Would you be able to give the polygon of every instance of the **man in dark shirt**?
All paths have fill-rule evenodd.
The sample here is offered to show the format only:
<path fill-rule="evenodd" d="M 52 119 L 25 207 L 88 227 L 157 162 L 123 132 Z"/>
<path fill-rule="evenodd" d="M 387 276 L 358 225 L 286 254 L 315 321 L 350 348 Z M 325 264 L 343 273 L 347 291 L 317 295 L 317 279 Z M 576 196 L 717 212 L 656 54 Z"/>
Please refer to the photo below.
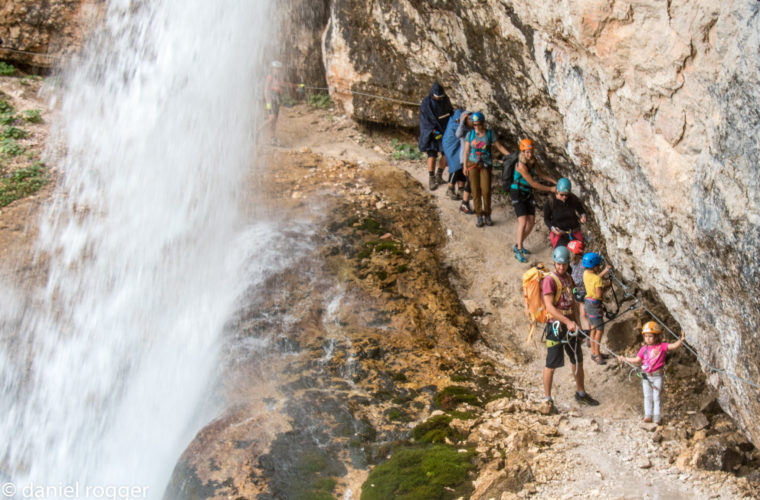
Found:
<path fill-rule="evenodd" d="M 567 245 L 571 239 L 583 242 L 583 236 L 580 225 L 586 222 L 585 208 L 579 198 L 571 192 L 571 182 L 566 178 L 561 178 L 557 183 L 557 192 L 549 197 L 545 203 L 543 211 L 545 223 L 550 230 L 550 237 L 553 248 Z"/>

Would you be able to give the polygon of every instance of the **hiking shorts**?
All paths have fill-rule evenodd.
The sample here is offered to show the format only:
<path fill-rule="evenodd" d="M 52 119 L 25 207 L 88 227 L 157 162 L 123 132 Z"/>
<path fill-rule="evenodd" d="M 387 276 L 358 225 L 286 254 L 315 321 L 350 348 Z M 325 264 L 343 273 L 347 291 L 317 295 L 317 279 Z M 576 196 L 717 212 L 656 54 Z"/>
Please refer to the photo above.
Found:
<path fill-rule="evenodd" d="M 560 325 L 560 337 L 569 339 L 567 343 L 560 343 L 547 348 L 547 353 L 545 367 L 552 369 L 560 368 L 564 366 L 564 354 L 567 353 L 570 363 L 574 365 L 583 362 L 582 343 L 579 335 L 575 337 L 567 337 L 567 331 L 565 325 Z M 551 322 L 546 324 L 545 331 L 545 335 L 548 340 L 558 340 L 554 335 Z"/>
<path fill-rule="evenodd" d="M 603 313 L 602 302 L 598 300 L 592 300 L 587 298 L 584 303 L 584 308 L 585 314 L 591 326 L 595 329 L 600 331 L 604 331 L 603 324 L 604 320 Z"/>
<path fill-rule="evenodd" d="M 510 189 L 510 195 L 515 213 L 517 217 L 526 216 L 535 216 L 536 208 L 536 202 L 532 193 L 526 193 L 515 189 Z"/>
<path fill-rule="evenodd" d="M 464 174 L 462 169 L 460 169 L 451 174 L 450 173 L 450 178 L 449 182 L 451 183 L 460 182 L 466 182 L 467 180 L 466 176 Z"/>

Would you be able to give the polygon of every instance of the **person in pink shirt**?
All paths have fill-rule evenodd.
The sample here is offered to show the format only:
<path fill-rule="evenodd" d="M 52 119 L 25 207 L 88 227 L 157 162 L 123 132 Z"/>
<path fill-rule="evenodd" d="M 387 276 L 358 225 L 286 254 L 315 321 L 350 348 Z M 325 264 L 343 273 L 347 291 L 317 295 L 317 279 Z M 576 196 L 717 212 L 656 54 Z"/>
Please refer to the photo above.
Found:
<path fill-rule="evenodd" d="M 653 422 L 659 425 L 661 421 L 661 404 L 660 397 L 662 392 L 666 355 L 669 350 L 677 350 L 682 344 L 685 336 L 682 331 L 680 339 L 674 343 L 661 342 L 662 329 L 659 324 L 653 321 L 649 321 L 641 328 L 645 343 L 639 351 L 636 357 L 627 358 L 622 356 L 618 356 L 619 361 L 634 364 L 641 364 L 644 375 L 642 382 L 642 387 L 644 395 L 644 411 L 645 415 L 644 422 Z"/>

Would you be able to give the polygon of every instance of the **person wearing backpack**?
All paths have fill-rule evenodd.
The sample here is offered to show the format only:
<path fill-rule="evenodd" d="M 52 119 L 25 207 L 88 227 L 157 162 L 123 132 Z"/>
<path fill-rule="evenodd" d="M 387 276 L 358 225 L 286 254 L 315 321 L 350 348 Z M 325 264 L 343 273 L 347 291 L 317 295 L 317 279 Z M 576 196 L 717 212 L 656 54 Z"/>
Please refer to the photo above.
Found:
<path fill-rule="evenodd" d="M 460 151 L 460 163 L 464 164 L 464 151 L 468 136 L 474 128 L 471 118 L 474 112 L 470 111 L 465 111 L 460 118 L 460 121 L 456 130 L 455 135 L 460 141 L 461 146 Z M 470 215 L 474 213 L 471 208 L 469 202 L 471 195 L 471 188 L 469 180 L 464 173 L 465 181 L 465 185 L 461 192 L 462 194 L 462 202 L 460 206 L 460 211 L 465 214 Z"/>
<path fill-rule="evenodd" d="M 565 246 L 559 246 L 553 250 L 554 271 L 545 276 L 541 284 L 544 303 L 548 316 L 545 331 L 547 350 L 546 362 L 542 377 L 546 400 L 553 405 L 551 391 L 555 369 L 564 366 L 564 355 L 567 354 L 573 369 L 576 386 L 575 400 L 580 403 L 592 406 L 600 405 L 598 401 L 585 392 L 582 345 L 577 322 L 578 310 L 573 298 L 572 291 L 574 287 L 572 277 L 568 274 L 570 258 L 570 251 Z"/>
<path fill-rule="evenodd" d="M 535 225 L 535 210 L 536 204 L 533 194 L 534 190 L 550 192 L 556 192 L 556 188 L 539 183 L 535 178 L 538 177 L 556 186 L 556 181 L 543 171 L 533 155 L 534 146 L 532 141 L 526 138 L 520 141 L 519 145 L 520 153 L 518 161 L 514 171 L 510 192 L 513 207 L 518 220 L 517 227 L 517 241 L 513 249 L 516 259 L 521 262 L 527 262 L 526 254 L 531 253 L 522 246 L 524 241 L 532 231 Z"/>
<path fill-rule="evenodd" d="M 451 200 L 458 200 L 462 199 L 467 200 L 465 188 L 466 178 L 462 167 L 463 141 L 458 135 L 459 129 L 469 121 L 469 116 L 470 112 L 456 109 L 448 123 L 442 139 L 442 146 L 447 161 L 449 173 L 448 189 L 447 194 Z M 455 191 L 458 186 L 459 192 Z M 469 203 L 465 201 L 462 203 Z"/>
<path fill-rule="evenodd" d="M 472 114 L 471 118 L 474 128 L 467 137 L 464 153 L 464 170 L 469 179 L 474 207 L 477 216 L 476 227 L 492 226 L 491 213 L 491 181 L 493 161 L 492 154 L 492 147 L 496 146 L 502 154 L 506 155 L 510 152 L 493 137 L 492 130 L 486 129 L 484 113 L 477 112 Z"/>
<path fill-rule="evenodd" d="M 544 221 L 550 231 L 550 240 L 553 248 L 560 246 L 566 246 L 571 240 L 584 241 L 580 226 L 586 222 L 585 208 L 579 198 L 571 192 L 571 183 L 569 179 L 563 177 L 558 180 L 555 194 L 547 199 L 543 207 Z"/>

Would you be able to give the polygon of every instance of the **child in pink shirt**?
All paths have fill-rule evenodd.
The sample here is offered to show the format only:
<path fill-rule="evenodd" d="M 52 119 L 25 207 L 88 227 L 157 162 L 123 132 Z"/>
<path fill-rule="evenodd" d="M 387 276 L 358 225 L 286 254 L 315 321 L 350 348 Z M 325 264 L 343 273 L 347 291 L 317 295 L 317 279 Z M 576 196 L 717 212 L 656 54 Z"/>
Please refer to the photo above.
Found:
<path fill-rule="evenodd" d="M 645 343 L 638 352 L 637 357 L 627 358 L 618 355 L 618 361 L 641 365 L 645 375 L 642 381 L 642 387 L 644 395 L 644 411 L 645 415 L 644 422 L 654 422 L 659 425 L 661 421 L 661 408 L 660 397 L 663 385 L 664 367 L 667 351 L 679 349 L 684 339 L 683 331 L 680 339 L 674 343 L 661 342 L 662 329 L 658 323 L 651 321 L 646 323 L 642 329 Z"/>

